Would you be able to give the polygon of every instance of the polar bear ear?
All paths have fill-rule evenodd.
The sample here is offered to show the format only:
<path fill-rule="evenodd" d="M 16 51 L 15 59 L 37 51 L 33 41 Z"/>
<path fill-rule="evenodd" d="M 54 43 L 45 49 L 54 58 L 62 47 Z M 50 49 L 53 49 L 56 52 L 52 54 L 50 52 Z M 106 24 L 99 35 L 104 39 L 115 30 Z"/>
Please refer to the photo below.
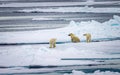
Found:
<path fill-rule="evenodd" d="M 71 34 L 73 34 L 72 32 Z"/>

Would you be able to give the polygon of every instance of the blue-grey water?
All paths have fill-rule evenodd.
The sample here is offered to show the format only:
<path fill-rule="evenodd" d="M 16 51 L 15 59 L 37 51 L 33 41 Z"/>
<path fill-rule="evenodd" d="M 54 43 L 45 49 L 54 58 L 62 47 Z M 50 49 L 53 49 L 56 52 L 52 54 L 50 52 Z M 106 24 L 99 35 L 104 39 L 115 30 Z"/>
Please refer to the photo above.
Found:
<path fill-rule="evenodd" d="M 81 12 L 56 12 L 58 11 L 54 12 L 50 11 L 51 12 L 43 12 L 35 11 L 27 12 L 23 12 L 20 10 L 24 10 L 41 9 L 56 9 L 68 7 L 85 7 L 86 5 L 67 5 L 55 5 L 54 7 L 55 2 L 59 3 L 64 2 L 84 2 L 88 0 L 74 0 L 76 1 L 70 0 L 71 1 L 67 0 L 64 1 L 60 0 L 44 0 L 46 1 L 40 0 L 29 0 L 31 1 L 25 0 L 10 0 L 6 1 L 2 0 L 4 1 L 0 1 L 1 6 L 2 4 L 19 3 L 19 4 L 26 3 L 33 3 L 31 2 L 38 3 L 44 3 L 44 5 L 40 6 L 32 6 L 24 7 L 20 6 L 20 7 L 16 5 L 16 7 L 8 6 L 4 7 L 0 7 L 0 17 L 2 17 L 2 19 L 0 19 L 0 32 L 15 31 L 20 31 L 31 30 L 35 30 L 51 28 L 56 28 L 63 27 L 69 25 L 69 22 L 73 20 L 77 22 L 86 21 L 95 20 L 102 23 L 103 22 L 108 21 L 108 20 L 113 18 L 113 15 L 117 15 L 120 16 L 120 13 L 97 13 Z M 116 1 L 120 1 L 118 0 L 114 0 L 113 3 L 108 4 L 97 4 L 87 5 L 88 6 L 88 7 L 101 8 L 114 8 L 112 7 L 119 8 L 120 6 L 120 4 L 118 3 L 114 3 Z M 53 6 L 45 5 L 45 3 L 49 3 L 47 2 L 53 2 Z M 35 17 L 43 18 L 43 19 L 37 20 L 32 20 L 33 18 L 37 18 Z M 104 0 L 98 1 L 100 0 L 94 0 L 94 1 L 99 2 L 103 2 L 105 1 Z M 107 0 L 104 2 L 106 2 L 109 2 L 113 0 Z M 49 18 L 48 19 L 44 19 L 45 18 Z M 5 19 L 3 18 L 6 17 Z M 20 17 L 22 18 L 19 18 Z"/>

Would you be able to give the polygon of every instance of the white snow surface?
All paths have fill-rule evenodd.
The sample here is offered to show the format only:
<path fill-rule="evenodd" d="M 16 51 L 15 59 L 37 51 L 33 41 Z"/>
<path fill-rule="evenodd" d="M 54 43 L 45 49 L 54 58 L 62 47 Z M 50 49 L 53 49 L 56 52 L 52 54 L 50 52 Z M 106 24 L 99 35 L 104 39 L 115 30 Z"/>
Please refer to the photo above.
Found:
<path fill-rule="evenodd" d="M 85 37 L 82 35 L 85 33 L 90 33 L 92 36 L 92 40 L 96 39 L 109 38 L 113 38 L 120 37 L 120 17 L 116 15 L 114 15 L 113 18 L 108 21 L 101 23 L 98 22 L 94 20 L 89 21 L 85 21 L 79 22 L 71 21 L 69 25 L 65 27 L 56 29 L 39 30 L 34 31 L 30 31 L 14 32 L 1 32 L 0 35 L 0 43 L 36 43 L 45 42 L 49 42 L 49 39 L 54 38 L 58 39 L 57 40 L 57 42 L 65 42 L 70 41 L 70 37 L 68 35 L 69 33 L 73 33 L 77 36 L 82 40 L 85 40 Z"/>
<path fill-rule="evenodd" d="M 27 45 L 9 46 L 0 46 L 0 66 L 14 66 L 37 65 L 75 65 L 92 64 L 100 64 L 101 62 L 94 61 L 88 60 L 76 60 L 71 61 L 69 60 L 67 61 L 63 60 L 60 59 L 64 58 L 120 58 L 119 54 L 116 53 L 120 53 L 120 40 L 115 40 L 117 41 L 100 42 L 84 43 L 86 42 L 80 43 L 71 43 L 59 44 L 55 45 L 58 47 L 54 48 L 49 48 L 49 46 L 48 44 L 36 45 Z M 119 60 L 110 60 L 112 61 L 105 62 L 105 64 L 114 63 L 119 63 Z"/>
<path fill-rule="evenodd" d="M 106 72 L 100 72 L 99 70 L 94 72 L 95 73 L 85 73 L 81 71 L 77 71 L 73 70 L 72 73 L 73 74 L 63 74 L 66 75 L 120 75 L 120 73 L 116 72 L 104 71 Z"/>
<path fill-rule="evenodd" d="M 106 8 L 95 7 L 97 8 L 91 7 L 86 6 L 84 7 L 61 7 L 54 9 L 56 8 L 50 8 L 46 9 L 40 8 L 26 9 L 19 10 L 18 12 L 85 12 L 98 13 L 120 13 L 120 8 L 115 7 L 113 8 L 106 7 Z"/>

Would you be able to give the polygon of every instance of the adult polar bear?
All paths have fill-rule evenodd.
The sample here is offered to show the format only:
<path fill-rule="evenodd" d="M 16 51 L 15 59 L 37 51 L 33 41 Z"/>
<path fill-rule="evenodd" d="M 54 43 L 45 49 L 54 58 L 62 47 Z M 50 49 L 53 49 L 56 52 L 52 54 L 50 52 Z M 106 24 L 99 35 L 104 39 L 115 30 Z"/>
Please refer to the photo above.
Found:
<path fill-rule="evenodd" d="M 80 42 L 80 39 L 76 36 L 74 35 L 76 34 L 71 33 L 67 35 L 71 37 L 71 41 L 74 43 Z"/>

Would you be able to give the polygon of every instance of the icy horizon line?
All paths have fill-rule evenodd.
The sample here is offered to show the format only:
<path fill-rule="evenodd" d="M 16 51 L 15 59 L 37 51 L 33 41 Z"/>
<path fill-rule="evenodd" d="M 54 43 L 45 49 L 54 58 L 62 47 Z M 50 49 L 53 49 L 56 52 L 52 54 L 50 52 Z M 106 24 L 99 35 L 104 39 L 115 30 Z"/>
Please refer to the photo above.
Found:
<path fill-rule="evenodd" d="M 87 1 L 85 2 L 44 2 L 46 3 L 43 2 L 39 3 L 41 2 L 35 3 L 37 2 L 34 2 L 30 3 L 32 2 L 27 2 L 23 3 L 15 2 L 11 3 L 13 2 L 9 3 L 4 3 L 0 5 L 0 7 L 31 7 L 35 6 L 33 7 L 38 6 L 62 6 L 75 5 L 88 5 L 101 4 L 117 4 L 115 3 L 119 4 L 120 2 L 120 1 L 115 1 L 101 2 Z M 53 4 L 54 3 L 56 4 Z M 72 3 L 72 4 L 71 5 L 71 3 Z"/>

